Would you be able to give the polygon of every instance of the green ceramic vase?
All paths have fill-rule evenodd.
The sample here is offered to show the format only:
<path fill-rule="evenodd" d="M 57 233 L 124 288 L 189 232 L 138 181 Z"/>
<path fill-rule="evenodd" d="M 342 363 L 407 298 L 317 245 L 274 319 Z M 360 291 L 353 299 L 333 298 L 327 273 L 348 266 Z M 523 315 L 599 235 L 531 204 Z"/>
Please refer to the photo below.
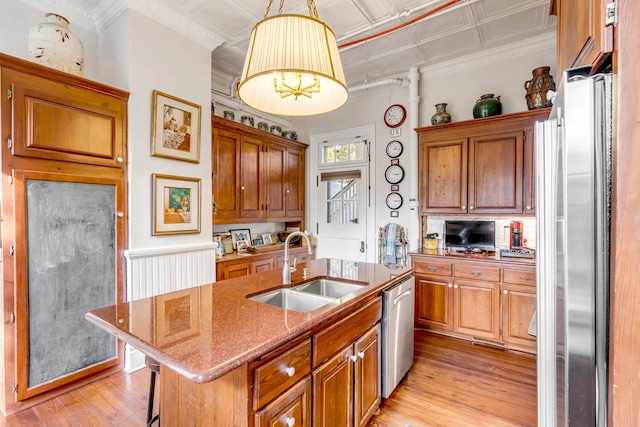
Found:
<path fill-rule="evenodd" d="M 494 94 L 485 94 L 480 97 L 476 102 L 473 108 L 473 114 L 474 118 L 480 118 L 498 115 L 500 115 L 502 111 L 502 105 L 500 100 L 500 96 L 494 97 Z"/>

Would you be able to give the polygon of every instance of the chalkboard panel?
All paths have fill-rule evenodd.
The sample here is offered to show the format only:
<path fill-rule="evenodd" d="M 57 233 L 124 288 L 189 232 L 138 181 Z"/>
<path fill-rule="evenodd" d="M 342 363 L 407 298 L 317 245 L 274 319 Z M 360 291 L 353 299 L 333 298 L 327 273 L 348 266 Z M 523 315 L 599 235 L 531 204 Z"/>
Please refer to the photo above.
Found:
<path fill-rule="evenodd" d="M 28 309 L 29 329 L 29 388 L 42 384 L 117 356 L 116 339 L 85 320 L 85 314 L 92 309 L 116 303 L 116 231 L 115 226 L 116 186 L 94 184 L 33 180 L 27 180 Z"/>

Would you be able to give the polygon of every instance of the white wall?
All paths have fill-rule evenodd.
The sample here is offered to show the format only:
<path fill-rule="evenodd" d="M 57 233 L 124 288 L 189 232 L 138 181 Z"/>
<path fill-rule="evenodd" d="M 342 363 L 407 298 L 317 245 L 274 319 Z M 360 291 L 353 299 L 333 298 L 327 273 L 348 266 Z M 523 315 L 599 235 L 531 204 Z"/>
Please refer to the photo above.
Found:
<path fill-rule="evenodd" d="M 555 70 L 555 48 L 550 48 L 489 64 L 457 70 L 445 69 L 437 73 L 421 69 L 419 85 L 419 127 L 430 126 L 431 117 L 435 112 L 435 104 L 445 102 L 454 122 L 473 119 L 473 106 L 481 94 L 490 93 L 501 96 L 503 114 L 527 111 L 524 82 L 532 78 L 531 70 L 546 65 Z M 375 226 L 393 221 L 409 229 L 411 248 L 415 248 L 420 241 L 419 231 L 412 224 L 408 199 L 411 186 L 417 188 L 417 183 L 402 182 L 399 190 L 405 201 L 399 211 L 399 218 L 390 218 L 389 211 L 385 204 L 385 199 L 390 190 L 389 184 L 384 180 L 384 171 L 391 162 L 385 152 L 386 144 L 393 139 L 399 139 L 405 146 L 400 162 L 409 177 L 409 169 L 418 167 L 418 159 L 409 154 L 410 133 L 413 132 L 406 121 L 401 128 L 401 137 L 390 137 L 388 128 L 383 123 L 383 113 L 389 105 L 400 103 L 409 109 L 409 90 L 395 85 L 389 85 L 350 94 L 349 102 L 337 111 L 318 116 L 292 119 L 292 128 L 298 131 L 300 140 L 309 141 L 311 135 L 324 133 L 371 124 L 376 125 L 376 138 L 374 176 L 373 183 L 375 191 Z M 307 170 L 307 182 L 315 182 L 316 171 Z M 307 223 L 311 213 L 307 212 Z M 307 197 L 312 193 L 308 190 Z M 311 205 L 308 199 L 306 205 Z"/>
<path fill-rule="evenodd" d="M 212 233 L 211 186 L 210 56 L 211 52 L 207 48 L 135 11 L 130 11 L 131 50 L 130 54 L 131 68 L 129 110 L 129 178 L 130 248 L 162 247 L 210 242 Z M 152 90 L 157 90 L 202 106 L 200 160 L 198 164 L 171 159 L 151 156 Z M 164 236 L 152 236 L 152 173 L 202 178 L 201 223 L 201 233 Z"/>

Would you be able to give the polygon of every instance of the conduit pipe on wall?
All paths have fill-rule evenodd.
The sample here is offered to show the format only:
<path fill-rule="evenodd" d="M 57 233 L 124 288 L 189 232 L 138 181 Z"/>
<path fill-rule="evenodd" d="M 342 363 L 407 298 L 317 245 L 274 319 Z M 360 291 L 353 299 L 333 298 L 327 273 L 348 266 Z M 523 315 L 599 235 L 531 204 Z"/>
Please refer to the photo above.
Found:
<path fill-rule="evenodd" d="M 410 85 L 410 81 L 405 78 L 390 78 L 369 83 L 365 82 L 363 85 L 351 87 L 348 88 L 349 92 L 355 92 L 369 89 L 386 85 L 394 84 L 403 87 L 407 87 Z"/>
<path fill-rule="evenodd" d="M 418 152 L 418 135 L 413 129 L 420 127 L 419 118 L 419 107 L 420 103 L 419 88 L 419 81 L 420 77 L 418 68 L 414 67 L 409 69 L 409 109 L 408 113 L 409 119 L 409 163 L 409 204 L 410 210 L 409 235 L 409 250 L 413 251 L 421 248 L 419 195 Z"/>

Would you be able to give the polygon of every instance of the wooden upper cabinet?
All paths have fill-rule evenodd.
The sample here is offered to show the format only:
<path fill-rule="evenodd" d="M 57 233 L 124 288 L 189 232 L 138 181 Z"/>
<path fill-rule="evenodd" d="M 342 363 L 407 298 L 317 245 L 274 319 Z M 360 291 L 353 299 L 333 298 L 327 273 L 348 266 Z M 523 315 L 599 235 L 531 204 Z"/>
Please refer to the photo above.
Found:
<path fill-rule="evenodd" d="M 215 204 L 214 224 L 268 222 L 288 222 L 304 220 L 305 152 L 306 144 L 290 140 L 238 123 L 212 116 L 212 158 L 213 200 Z"/>
<path fill-rule="evenodd" d="M 535 195 L 534 134 L 534 122 L 548 118 L 550 109 L 540 109 L 525 112 L 427 127 L 417 129 L 419 137 L 419 182 L 422 214 L 522 214 L 535 215 Z"/>
<path fill-rule="evenodd" d="M 240 190 L 241 218 L 265 218 L 265 212 L 264 199 L 262 186 L 262 169 L 263 141 L 257 138 L 243 135 L 241 138 L 240 161 Z"/>
<path fill-rule="evenodd" d="M 236 218 L 240 218 L 240 208 L 239 185 L 240 179 L 238 166 L 240 163 L 240 134 L 222 129 L 213 128 L 213 138 L 214 142 L 212 152 L 212 175 L 213 203 L 215 204 L 214 217 L 218 220 L 223 220 Z"/>
<path fill-rule="evenodd" d="M 474 137 L 469 138 L 469 156 L 468 213 L 522 213 L 523 165 L 523 144 L 524 136 L 522 130 L 503 134 Z"/>
<path fill-rule="evenodd" d="M 467 197 L 467 166 L 468 146 L 466 138 L 459 138 L 450 140 L 438 141 L 419 145 L 419 165 L 420 183 L 423 189 L 422 194 L 422 213 L 466 213 Z"/>
<path fill-rule="evenodd" d="M 126 120 L 127 108 L 127 100 L 120 97 L 111 97 L 92 90 L 9 68 L 2 68 L 1 79 L 11 102 L 13 143 L 11 149 L 12 155 L 85 164 L 123 168 L 126 163 L 126 129 L 123 124 Z"/>
<path fill-rule="evenodd" d="M 560 77 L 562 72 L 568 68 L 590 65 L 595 70 L 599 68 L 613 50 L 613 25 L 607 26 L 605 22 L 605 11 L 608 0 L 554 0 L 551 5 L 551 14 L 557 15 L 557 68 L 556 75 Z"/>
<path fill-rule="evenodd" d="M 289 221 L 294 220 L 304 220 L 305 182 L 305 149 L 298 147 L 288 147 L 286 152 L 285 189 L 285 205 L 286 207 L 285 216 Z M 274 216 L 271 212 L 270 216 Z"/>

